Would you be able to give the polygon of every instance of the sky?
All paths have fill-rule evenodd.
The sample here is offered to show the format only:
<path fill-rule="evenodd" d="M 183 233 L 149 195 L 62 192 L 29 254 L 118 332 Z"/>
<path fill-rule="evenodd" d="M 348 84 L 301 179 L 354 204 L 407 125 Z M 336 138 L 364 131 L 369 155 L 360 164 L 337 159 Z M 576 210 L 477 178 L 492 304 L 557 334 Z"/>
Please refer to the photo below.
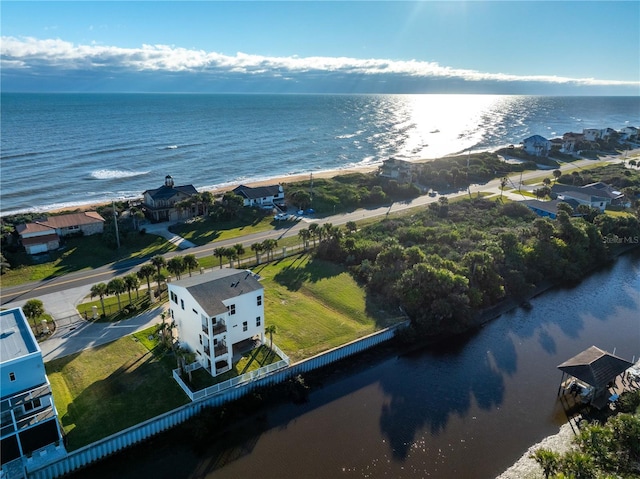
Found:
<path fill-rule="evenodd" d="M 43 2 L 1 0 L 0 86 L 3 92 L 164 92 L 279 93 L 469 93 L 559 95 L 640 95 L 640 2 L 634 1 L 466 1 L 318 1 L 179 1 L 97 1 Z"/>

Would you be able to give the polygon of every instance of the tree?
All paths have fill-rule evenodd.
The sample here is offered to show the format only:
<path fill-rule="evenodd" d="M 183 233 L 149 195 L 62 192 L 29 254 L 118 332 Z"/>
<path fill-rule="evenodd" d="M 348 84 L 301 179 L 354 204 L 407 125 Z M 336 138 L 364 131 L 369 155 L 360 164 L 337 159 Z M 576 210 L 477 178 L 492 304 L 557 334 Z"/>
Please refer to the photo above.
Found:
<path fill-rule="evenodd" d="M 543 180 L 543 184 L 546 186 L 550 186 L 551 184 L 551 179 L 547 177 L 546 176 Z"/>
<path fill-rule="evenodd" d="M 289 201 L 294 205 L 300 210 L 306 209 L 310 206 L 311 202 L 311 196 L 308 191 L 302 190 L 297 190 L 292 192 L 289 196 Z"/>
<path fill-rule="evenodd" d="M 349 233 L 353 233 L 357 231 L 357 226 L 356 222 L 352 221 L 348 221 L 345 225 L 346 228 Z"/>
<path fill-rule="evenodd" d="M 265 358 L 265 362 L 266 362 L 268 358 L 272 353 L 275 354 L 275 352 L 273 346 L 273 334 L 277 334 L 277 329 L 276 325 L 272 324 L 270 325 L 265 327 L 265 333 L 269 334 L 270 347 L 271 351 L 267 356 L 267 358 Z"/>
<path fill-rule="evenodd" d="M 123 278 L 129 297 L 129 304 L 133 303 L 132 302 L 131 293 L 132 289 L 136 291 L 136 297 L 139 298 L 138 292 L 140 283 L 138 276 L 134 273 L 130 273 Z"/>
<path fill-rule="evenodd" d="M 36 299 L 31 299 L 26 302 L 22 308 L 23 312 L 27 318 L 33 320 L 34 328 L 35 330 L 37 327 L 37 318 L 44 314 L 44 310 L 43 301 Z"/>
<path fill-rule="evenodd" d="M 243 207 L 244 201 L 243 197 L 232 192 L 228 192 L 223 195 L 222 204 L 224 208 L 225 214 L 228 217 L 233 217 L 238 214 Z"/>
<path fill-rule="evenodd" d="M 245 253 L 245 249 L 243 244 L 239 243 L 235 244 L 234 244 L 232 248 L 234 249 L 236 253 L 236 258 L 234 258 L 239 260 L 239 258 Z"/>
<path fill-rule="evenodd" d="M 255 243 L 251 244 L 251 249 L 255 252 L 256 256 L 256 263 L 259 264 L 260 262 L 259 254 L 263 251 L 263 247 L 262 243 Z"/>
<path fill-rule="evenodd" d="M 160 255 L 157 255 L 151 258 L 151 264 L 155 267 L 157 272 L 156 279 L 158 279 L 158 294 L 160 294 L 160 280 L 157 278 L 160 278 L 161 274 L 161 269 L 166 266 L 166 261 L 164 257 Z"/>
<path fill-rule="evenodd" d="M 316 239 L 319 235 L 319 231 L 320 227 L 318 223 L 311 223 L 308 228 L 310 234 L 313 239 L 314 247 L 316 246 Z"/>
<path fill-rule="evenodd" d="M 192 270 L 196 269 L 199 265 L 199 263 L 195 255 L 193 254 L 186 254 L 183 259 L 185 268 L 188 270 L 189 276 L 192 276 Z"/>
<path fill-rule="evenodd" d="M 181 274 L 186 268 L 184 262 L 184 258 L 181 256 L 175 256 L 167 261 L 167 270 L 179 279 L 181 278 Z"/>
<path fill-rule="evenodd" d="M 139 279 L 143 278 L 147 280 L 147 291 L 151 297 L 151 284 L 150 279 L 156 271 L 156 268 L 152 264 L 146 263 L 148 264 L 143 264 L 141 268 L 139 269 L 137 274 Z"/>
<path fill-rule="evenodd" d="M 508 180 L 506 177 L 502 177 L 500 180 L 500 199 L 502 199 L 503 193 L 503 191 L 506 186 L 508 182 Z"/>
<path fill-rule="evenodd" d="M 272 260 L 272 254 L 273 250 L 277 247 L 277 241 L 274 239 L 267 239 L 262 242 L 263 251 L 264 250 L 267 254 L 267 261 Z"/>
<path fill-rule="evenodd" d="M 108 294 L 108 289 L 107 284 L 103 283 L 99 283 L 92 286 L 90 292 L 92 298 L 98 296 L 101 303 L 103 316 L 106 316 L 104 301 L 104 296 Z"/>
<path fill-rule="evenodd" d="M 238 258 L 238 255 L 236 250 L 233 246 L 229 248 L 225 248 L 225 257 L 229 260 L 230 264 Z"/>
<path fill-rule="evenodd" d="M 298 233 L 298 235 L 302 241 L 304 249 L 307 250 L 307 249 L 309 245 L 309 240 L 311 236 L 311 234 L 309 230 L 305 228 L 306 229 L 301 229 Z"/>
<path fill-rule="evenodd" d="M 126 291 L 126 284 L 122 278 L 114 278 L 108 282 L 107 287 L 107 291 L 112 294 L 116 295 L 118 303 L 118 309 L 121 310 L 121 304 L 120 295 Z"/>
<path fill-rule="evenodd" d="M 557 182 L 558 180 L 562 175 L 562 174 L 561 170 L 557 169 L 553 171 L 554 182 Z"/>
<path fill-rule="evenodd" d="M 551 474 L 555 474 L 557 472 L 560 459 L 560 455 L 553 451 L 546 449 L 542 448 L 537 450 L 529 457 L 536 461 L 542 468 L 546 479 L 550 477 Z"/>
<path fill-rule="evenodd" d="M 222 260 L 226 253 L 226 248 L 222 247 L 218 247 L 213 250 L 213 254 L 219 258 L 220 269 L 222 269 Z"/>

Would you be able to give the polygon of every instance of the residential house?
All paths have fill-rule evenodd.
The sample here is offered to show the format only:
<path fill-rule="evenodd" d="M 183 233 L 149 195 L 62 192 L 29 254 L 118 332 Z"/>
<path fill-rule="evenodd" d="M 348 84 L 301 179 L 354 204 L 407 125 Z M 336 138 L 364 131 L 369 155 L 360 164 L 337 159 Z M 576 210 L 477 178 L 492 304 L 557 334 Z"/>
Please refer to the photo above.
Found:
<path fill-rule="evenodd" d="M 568 132 L 563 135 L 562 140 L 562 144 L 561 151 L 565 153 L 572 153 L 578 150 L 581 143 L 584 142 L 584 135 L 579 133 Z"/>
<path fill-rule="evenodd" d="M 570 205 L 574 210 L 573 216 L 580 216 L 575 211 L 579 204 L 577 201 L 571 199 L 563 200 L 556 199 L 549 201 L 542 201 L 533 199 L 531 200 L 524 200 L 523 203 L 539 216 L 544 217 L 548 217 L 552 219 L 556 219 L 558 211 L 558 204 L 562 202 Z"/>
<path fill-rule="evenodd" d="M 422 164 L 400 159 L 390 158 L 391 159 L 384 160 L 378 171 L 379 176 L 380 176 L 396 180 L 400 183 L 407 183 L 412 181 L 414 175 L 418 173 L 419 169 Z"/>
<path fill-rule="evenodd" d="M 539 135 L 534 135 L 523 140 L 523 148 L 525 152 L 531 155 L 541 157 L 547 157 L 551 148 L 551 142 L 545 138 Z"/>
<path fill-rule="evenodd" d="M 147 216 L 153 221 L 157 222 L 170 221 L 174 221 L 193 217 L 196 213 L 193 206 L 186 208 L 179 207 L 179 203 L 183 202 L 198 194 L 196 188 L 192 185 L 175 186 L 173 178 L 169 175 L 166 175 L 164 185 L 157 189 L 147 190 L 143 193 L 143 205 Z"/>
<path fill-rule="evenodd" d="M 57 249 L 60 245 L 60 241 L 62 237 L 71 236 L 78 234 L 87 235 L 99 234 L 103 232 L 105 220 L 100 214 L 94 211 L 75 213 L 61 215 L 49 216 L 48 218 L 16 226 L 16 230 L 20 238 L 21 242 L 28 254 L 37 254 Z"/>
<path fill-rule="evenodd" d="M 583 129 L 583 133 L 585 141 L 593 142 L 597 141 L 602 138 L 601 137 L 601 130 L 599 129 Z"/>
<path fill-rule="evenodd" d="M 169 283 L 170 313 L 175 322 L 180 346 L 196 354 L 196 360 L 214 376 L 228 371 L 240 353 L 253 347 L 259 341 L 264 341 L 264 289 L 259 282 L 259 276 L 250 271 L 225 268 L 183 279 Z"/>
<path fill-rule="evenodd" d="M 640 130 L 637 128 L 632 126 L 629 126 L 625 127 L 620 130 L 621 138 L 622 140 L 631 141 L 635 141 L 639 139 L 640 139 Z"/>
<path fill-rule="evenodd" d="M 593 184 L 582 186 L 575 186 L 559 184 L 554 184 L 551 189 L 553 197 L 565 201 L 571 199 L 588 206 L 599 209 L 600 211 L 604 212 L 607 206 L 612 204 L 617 205 L 624 206 L 626 200 L 621 192 L 617 191 L 610 186 L 603 183 L 593 183 Z"/>
<path fill-rule="evenodd" d="M 1 421 L 0 437 L 1 463 L 0 477 L 26 477 L 25 469 L 29 470 L 29 463 L 42 466 L 47 459 L 66 455 L 63 439 L 49 381 L 46 374 L 41 350 L 21 308 L 13 308 L 0 312 L 0 347 Z"/>
<path fill-rule="evenodd" d="M 244 206 L 251 206 L 266 207 L 283 206 L 285 197 L 283 187 L 280 185 L 275 185 L 255 187 L 241 185 L 231 190 L 236 194 L 242 197 L 244 201 Z"/>

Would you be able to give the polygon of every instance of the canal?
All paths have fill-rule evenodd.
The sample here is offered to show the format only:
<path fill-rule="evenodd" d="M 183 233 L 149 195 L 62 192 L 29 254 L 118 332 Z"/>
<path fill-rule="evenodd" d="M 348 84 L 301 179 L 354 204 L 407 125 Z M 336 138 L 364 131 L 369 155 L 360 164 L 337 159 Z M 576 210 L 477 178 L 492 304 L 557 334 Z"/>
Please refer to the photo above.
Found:
<path fill-rule="evenodd" d="M 561 375 L 557 365 L 593 344 L 629 360 L 640 355 L 640 251 L 619 258 L 615 264 L 588 277 L 577 287 L 551 290 L 532 300 L 532 310 L 519 309 L 502 315 L 471 335 L 408 354 L 390 354 L 353 366 L 344 366 L 310 394 L 308 402 L 300 405 L 284 404 L 270 409 L 267 414 L 244 424 L 237 430 L 204 446 L 162 439 L 114 456 L 73 476 L 97 478 L 234 478 L 251 477 L 291 479 L 330 478 L 494 478 L 516 461 L 531 445 L 554 433 L 567 420 L 556 396 Z"/>

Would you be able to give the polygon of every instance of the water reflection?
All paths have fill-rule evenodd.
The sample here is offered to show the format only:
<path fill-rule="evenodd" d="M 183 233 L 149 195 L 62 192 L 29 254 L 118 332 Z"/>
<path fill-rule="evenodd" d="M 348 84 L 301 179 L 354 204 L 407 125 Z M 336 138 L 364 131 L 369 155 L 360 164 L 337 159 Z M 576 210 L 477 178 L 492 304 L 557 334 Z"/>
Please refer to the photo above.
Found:
<path fill-rule="evenodd" d="M 620 259 L 612 269 L 593 275 L 576 288 L 550 291 L 534 300 L 532 311 L 515 310 L 475 332 L 451 342 L 404 355 L 370 358 L 363 362 L 343 364 L 312 393 L 307 404 L 278 406 L 259 416 L 253 416 L 215 439 L 197 439 L 169 434 L 165 440 L 158 440 L 79 473 L 75 477 L 109 477 L 234 478 L 257 474 L 279 478 L 390 477 L 493 478 L 515 462 L 531 444 L 554 432 L 567 420 L 556 394 L 561 376 L 556 365 L 594 344 L 629 359 L 640 354 L 640 253 Z"/>

